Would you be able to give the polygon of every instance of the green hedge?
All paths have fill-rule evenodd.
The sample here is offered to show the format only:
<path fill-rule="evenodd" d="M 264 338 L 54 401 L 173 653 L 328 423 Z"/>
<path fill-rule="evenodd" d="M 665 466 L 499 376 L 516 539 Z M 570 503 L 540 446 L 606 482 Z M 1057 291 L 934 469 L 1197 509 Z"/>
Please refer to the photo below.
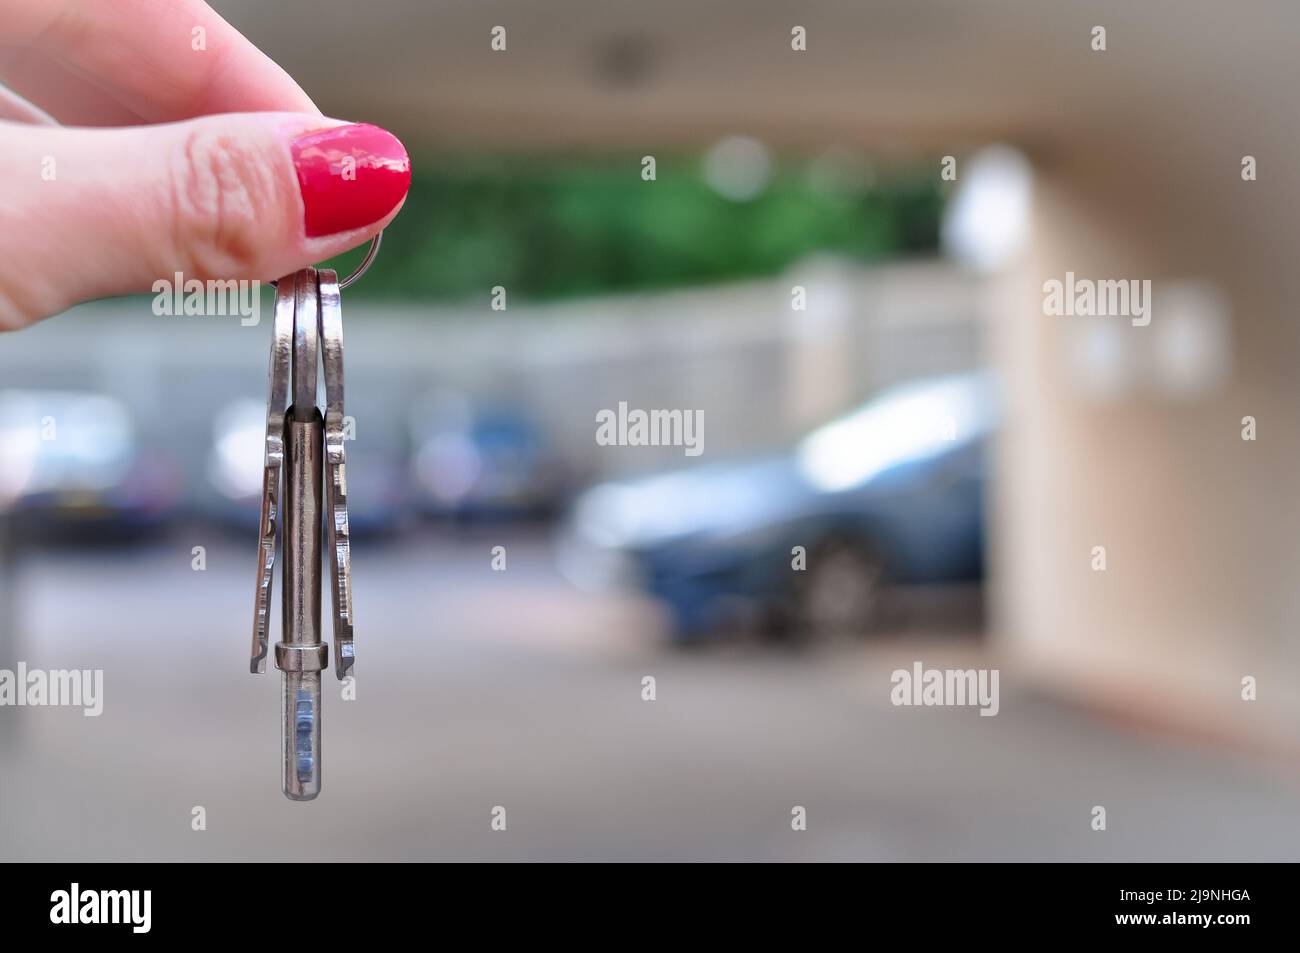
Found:
<path fill-rule="evenodd" d="M 864 262 L 936 250 L 943 197 L 935 174 L 901 175 L 875 186 L 859 185 L 829 191 L 811 186 L 806 164 L 787 160 L 776 167 L 766 188 L 752 200 L 737 202 L 720 196 L 703 180 L 698 159 L 682 157 L 658 161 L 656 181 L 642 181 L 639 155 L 604 159 L 559 160 L 554 158 L 490 157 L 416 161 L 412 188 L 403 212 L 385 236 L 384 249 L 357 293 L 409 299 L 456 299 L 487 294 L 492 285 L 505 285 L 513 301 L 708 283 L 775 273 L 814 251 L 834 252 Z M 345 269 L 359 256 L 355 252 L 337 263 Z"/>

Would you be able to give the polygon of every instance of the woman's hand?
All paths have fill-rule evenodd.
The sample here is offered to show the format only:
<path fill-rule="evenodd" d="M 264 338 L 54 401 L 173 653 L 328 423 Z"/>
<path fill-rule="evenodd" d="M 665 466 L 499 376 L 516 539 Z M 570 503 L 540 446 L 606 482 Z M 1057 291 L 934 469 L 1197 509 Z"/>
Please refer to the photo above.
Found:
<path fill-rule="evenodd" d="M 395 216 L 409 187 L 409 161 L 400 141 L 382 129 L 325 118 L 292 79 L 199 0 L 0 0 L 0 79 L 10 92 L 0 88 L 0 329 L 18 328 L 89 298 L 149 290 L 157 279 L 273 279 L 334 255 L 371 238 Z"/>

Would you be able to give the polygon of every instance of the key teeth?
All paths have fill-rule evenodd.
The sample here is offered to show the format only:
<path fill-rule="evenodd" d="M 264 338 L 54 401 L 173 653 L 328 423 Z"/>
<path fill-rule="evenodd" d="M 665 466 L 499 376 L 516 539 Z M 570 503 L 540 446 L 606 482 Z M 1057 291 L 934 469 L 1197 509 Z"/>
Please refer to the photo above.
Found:
<path fill-rule="evenodd" d="M 269 629 L 278 528 L 280 517 L 281 470 L 284 457 L 284 415 L 286 410 L 291 372 L 294 319 L 298 275 L 281 277 L 277 288 L 268 373 L 268 404 L 263 452 L 263 475 L 258 547 L 258 560 L 254 607 L 252 648 L 250 658 L 250 674 L 265 674 L 269 646 Z"/>
<path fill-rule="evenodd" d="M 325 391 L 325 443 L 327 472 L 325 482 L 326 528 L 330 567 L 336 678 L 341 682 L 352 676 L 354 663 L 350 553 L 350 531 L 347 508 L 346 453 L 344 427 L 343 337 L 337 275 L 332 270 L 324 269 L 317 273 L 320 304 L 318 311 L 320 345 L 323 356 Z"/>

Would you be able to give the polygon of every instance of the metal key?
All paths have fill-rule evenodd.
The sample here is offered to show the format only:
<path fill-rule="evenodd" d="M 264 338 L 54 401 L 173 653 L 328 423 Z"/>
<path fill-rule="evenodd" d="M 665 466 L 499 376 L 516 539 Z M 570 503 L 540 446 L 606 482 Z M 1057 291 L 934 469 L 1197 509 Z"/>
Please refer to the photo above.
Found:
<path fill-rule="evenodd" d="M 324 364 L 325 399 L 325 459 L 327 470 L 325 485 L 327 540 L 331 571 L 333 618 L 333 638 L 336 676 L 341 680 L 351 675 L 354 659 L 350 550 L 350 534 L 347 509 L 346 456 L 345 450 L 343 345 L 340 291 L 336 272 L 323 268 L 318 272 L 320 335 Z"/>
<path fill-rule="evenodd" d="M 277 530 L 281 518 L 280 501 L 281 477 L 284 459 L 284 429 L 291 365 L 295 303 L 296 275 L 279 280 L 274 308 L 273 335 L 268 372 L 269 392 L 264 457 L 264 470 L 259 531 L 259 550 L 250 671 L 255 674 L 265 673 Z"/>
<path fill-rule="evenodd" d="M 321 640 L 321 522 L 326 517 L 334 608 L 333 631 L 338 679 L 350 676 L 354 657 L 343 421 L 342 322 L 338 278 L 333 271 L 308 268 L 278 281 L 269 375 L 269 396 L 257 582 L 250 670 L 255 673 L 265 672 L 273 572 L 278 534 L 282 547 L 282 639 L 275 647 L 276 666 L 282 671 L 282 750 L 284 794 L 292 800 L 311 800 L 319 794 L 321 781 L 321 679 L 328 662 L 328 646 Z M 323 417 L 317 403 L 321 352 L 324 356 L 326 411 Z"/>

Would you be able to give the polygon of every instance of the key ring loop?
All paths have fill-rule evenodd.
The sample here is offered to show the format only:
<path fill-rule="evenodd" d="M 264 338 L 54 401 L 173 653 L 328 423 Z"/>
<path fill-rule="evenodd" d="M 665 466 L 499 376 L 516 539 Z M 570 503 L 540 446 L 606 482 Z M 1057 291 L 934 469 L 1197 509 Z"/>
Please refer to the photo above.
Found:
<path fill-rule="evenodd" d="M 376 258 L 380 248 L 383 232 L 381 231 L 372 238 L 365 257 L 352 274 L 339 282 L 339 290 L 341 291 L 349 287 L 367 271 Z"/>
<path fill-rule="evenodd" d="M 362 261 L 352 274 L 338 283 L 339 290 L 341 291 L 347 288 L 357 281 L 370 267 L 376 258 L 381 245 L 383 232 L 381 231 L 372 238 L 366 254 Z M 270 282 L 273 287 L 278 287 L 279 278 Z"/>

